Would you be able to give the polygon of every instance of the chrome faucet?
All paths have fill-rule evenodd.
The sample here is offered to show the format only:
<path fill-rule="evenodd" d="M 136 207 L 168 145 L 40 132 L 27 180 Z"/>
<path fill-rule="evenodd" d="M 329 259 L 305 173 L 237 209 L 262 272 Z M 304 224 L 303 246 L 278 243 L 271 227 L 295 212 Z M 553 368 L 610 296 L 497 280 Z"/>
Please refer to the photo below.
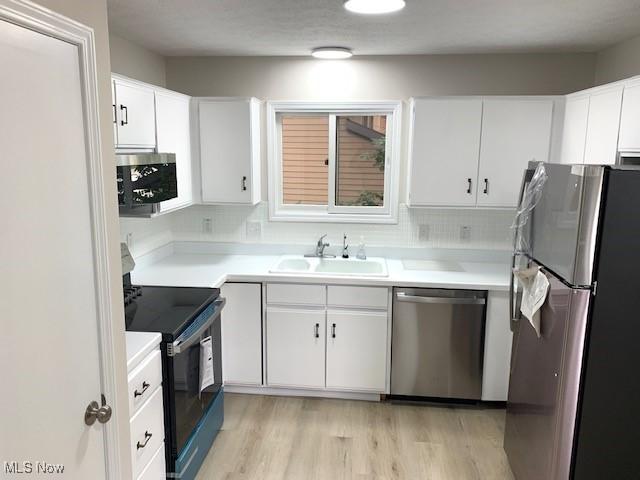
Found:
<path fill-rule="evenodd" d="M 309 254 L 304 256 L 308 257 L 331 258 L 335 258 L 335 255 L 324 254 L 324 249 L 330 245 L 329 243 L 325 243 L 324 239 L 326 238 L 327 234 L 323 234 L 319 239 L 316 246 L 315 254 Z"/>

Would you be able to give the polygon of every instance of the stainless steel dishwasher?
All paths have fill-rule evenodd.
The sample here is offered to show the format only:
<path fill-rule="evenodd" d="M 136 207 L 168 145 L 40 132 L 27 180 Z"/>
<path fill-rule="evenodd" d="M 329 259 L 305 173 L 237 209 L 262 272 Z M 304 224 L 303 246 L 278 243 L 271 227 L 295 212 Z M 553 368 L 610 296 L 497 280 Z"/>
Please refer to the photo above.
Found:
<path fill-rule="evenodd" d="M 394 293 L 391 380 L 391 395 L 464 399 L 481 399 L 485 324 L 486 296 L 485 291 L 429 289 L 395 288 Z"/>

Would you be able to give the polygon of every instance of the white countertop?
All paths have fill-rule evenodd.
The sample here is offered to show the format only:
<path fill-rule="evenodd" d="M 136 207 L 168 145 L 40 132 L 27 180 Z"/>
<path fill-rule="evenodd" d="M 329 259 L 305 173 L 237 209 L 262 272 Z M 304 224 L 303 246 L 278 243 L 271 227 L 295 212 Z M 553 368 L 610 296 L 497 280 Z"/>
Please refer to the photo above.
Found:
<path fill-rule="evenodd" d="M 150 332 L 136 332 L 126 331 L 127 372 L 130 372 L 134 368 L 153 350 L 160 344 L 162 338 L 160 333 Z"/>
<path fill-rule="evenodd" d="M 405 269 L 402 260 L 394 259 L 386 259 L 389 275 L 385 277 L 378 277 L 306 274 L 283 274 L 270 272 L 281 256 L 277 255 L 254 255 L 189 253 L 173 253 L 150 264 L 141 265 L 132 272 L 132 282 L 139 285 L 201 287 L 219 288 L 226 282 L 261 282 L 266 281 L 308 283 L 317 283 L 439 288 L 456 288 L 486 290 L 507 290 L 509 286 L 509 266 L 502 263 L 458 262 L 461 271 L 426 271 Z"/>

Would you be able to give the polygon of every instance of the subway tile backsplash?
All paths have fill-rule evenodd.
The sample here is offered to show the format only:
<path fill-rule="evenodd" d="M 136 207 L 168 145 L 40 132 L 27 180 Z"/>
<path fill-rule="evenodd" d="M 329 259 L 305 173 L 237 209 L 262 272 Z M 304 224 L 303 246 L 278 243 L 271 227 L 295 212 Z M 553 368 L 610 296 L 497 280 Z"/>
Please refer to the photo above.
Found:
<path fill-rule="evenodd" d="M 496 250 L 510 250 L 510 226 L 515 212 L 511 210 L 410 208 L 400 205 L 398 224 L 360 224 L 269 222 L 268 217 L 268 203 L 262 202 L 255 206 L 217 206 L 197 205 L 153 219 L 121 219 L 121 232 L 124 242 L 128 233 L 132 233 L 132 254 L 139 256 L 172 240 L 182 241 L 233 242 L 260 244 L 303 244 L 314 245 L 320 235 L 326 233 L 332 246 L 341 245 L 343 232 L 347 234 L 349 244 L 355 247 L 362 237 L 368 246 Z"/>

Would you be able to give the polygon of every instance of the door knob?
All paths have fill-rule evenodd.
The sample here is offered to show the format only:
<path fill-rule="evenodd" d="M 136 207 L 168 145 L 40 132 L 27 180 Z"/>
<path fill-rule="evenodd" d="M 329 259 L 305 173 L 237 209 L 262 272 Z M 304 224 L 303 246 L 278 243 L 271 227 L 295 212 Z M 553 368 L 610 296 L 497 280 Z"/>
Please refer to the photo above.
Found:
<path fill-rule="evenodd" d="M 89 425 L 93 425 L 97 419 L 100 424 L 106 423 L 111 419 L 112 413 L 112 408 L 108 405 L 106 405 L 106 400 L 103 394 L 102 396 L 101 394 L 102 406 L 101 406 L 95 401 L 90 402 L 86 409 L 84 418 L 85 424 Z"/>

